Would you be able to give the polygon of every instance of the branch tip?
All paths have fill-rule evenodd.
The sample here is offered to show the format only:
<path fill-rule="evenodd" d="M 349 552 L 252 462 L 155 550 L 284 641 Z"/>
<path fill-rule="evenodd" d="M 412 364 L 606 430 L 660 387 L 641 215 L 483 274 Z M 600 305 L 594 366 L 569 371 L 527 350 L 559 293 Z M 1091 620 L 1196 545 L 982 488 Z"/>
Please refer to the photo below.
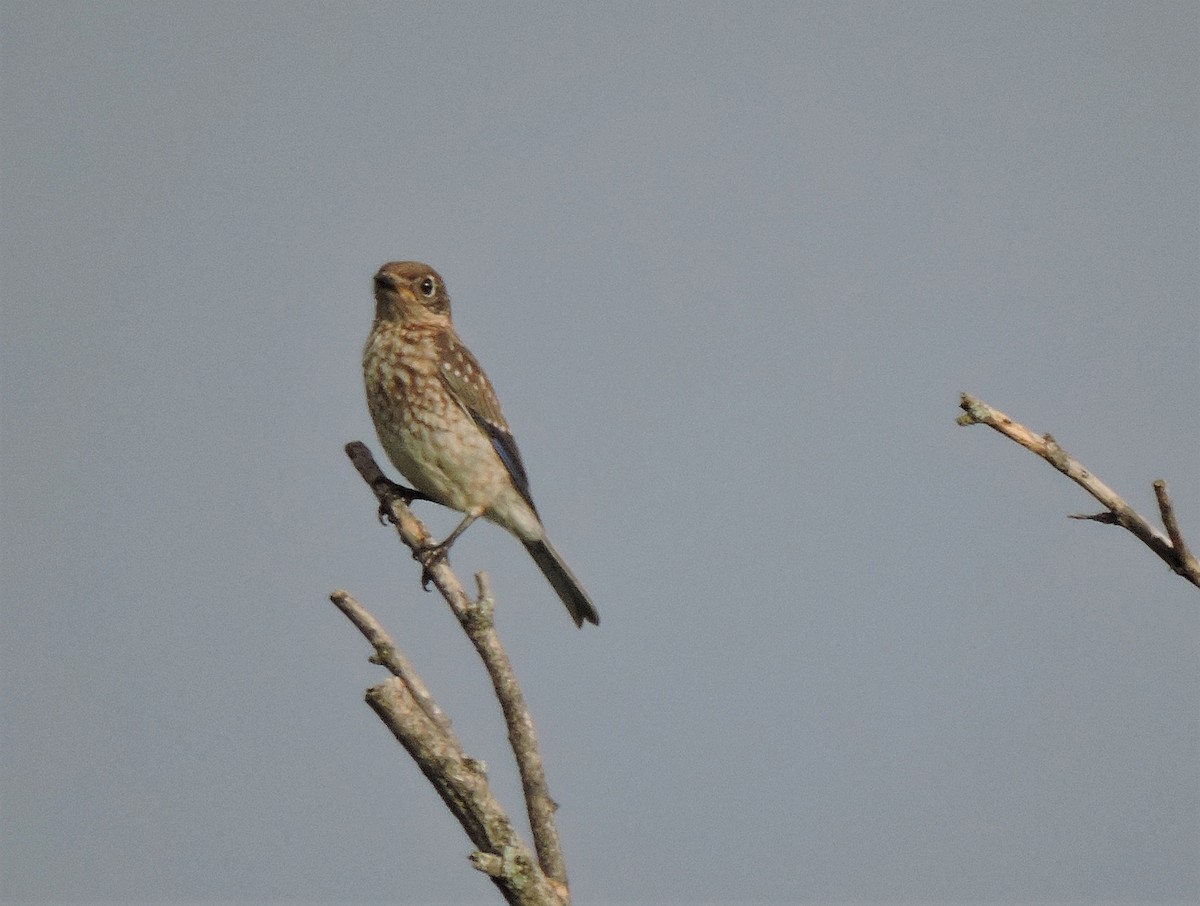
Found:
<path fill-rule="evenodd" d="M 469 859 L 474 867 L 485 874 L 495 878 L 504 877 L 504 862 L 501 856 L 491 853 L 486 853 L 476 850 L 469 855 Z"/>
<path fill-rule="evenodd" d="M 1094 514 L 1069 514 L 1067 518 L 1078 520 L 1094 521 L 1104 524 L 1119 524 L 1119 519 L 1117 515 L 1110 511 L 1104 511 Z"/>

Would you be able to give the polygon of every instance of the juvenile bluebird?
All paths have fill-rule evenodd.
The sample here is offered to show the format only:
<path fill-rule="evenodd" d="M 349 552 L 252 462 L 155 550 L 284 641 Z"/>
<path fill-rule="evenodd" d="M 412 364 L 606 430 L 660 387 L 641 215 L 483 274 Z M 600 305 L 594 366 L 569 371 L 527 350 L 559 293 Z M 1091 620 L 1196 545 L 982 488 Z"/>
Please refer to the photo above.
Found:
<path fill-rule="evenodd" d="M 408 261 L 384 264 L 374 277 L 376 308 L 372 329 L 364 348 L 363 366 L 368 406 L 383 448 L 391 461 L 422 497 L 466 514 L 445 540 L 432 548 L 442 555 L 479 516 L 499 525 L 520 539 L 580 627 L 585 620 L 597 625 L 600 621 L 591 599 L 549 541 L 531 497 L 528 478 L 517 447 L 487 376 L 457 335 L 451 321 L 450 300 L 440 275 L 426 264 Z"/>

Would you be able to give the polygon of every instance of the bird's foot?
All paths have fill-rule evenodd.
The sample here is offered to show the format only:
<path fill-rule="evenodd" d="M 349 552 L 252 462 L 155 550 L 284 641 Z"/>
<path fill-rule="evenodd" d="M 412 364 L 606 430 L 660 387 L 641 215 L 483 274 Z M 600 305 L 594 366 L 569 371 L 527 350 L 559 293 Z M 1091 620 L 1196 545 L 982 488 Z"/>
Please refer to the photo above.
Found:
<path fill-rule="evenodd" d="M 422 564 L 421 583 L 423 590 L 429 591 L 428 585 L 432 580 L 431 568 L 447 559 L 450 546 L 447 540 L 439 543 L 424 545 L 414 550 L 413 557 Z"/>
<path fill-rule="evenodd" d="M 458 526 L 441 542 L 422 545 L 414 550 L 413 558 L 422 563 L 422 587 L 428 592 L 428 584 L 432 578 L 430 571 L 431 567 L 441 561 L 445 560 L 451 546 L 457 539 L 479 516 L 482 512 L 468 512 Z"/>
<path fill-rule="evenodd" d="M 394 500 L 399 500 L 410 506 L 414 500 L 432 500 L 429 496 L 415 489 L 399 484 L 381 476 L 377 481 L 375 489 L 377 494 L 384 496 L 378 509 L 378 517 L 381 524 L 394 523 L 391 507 Z"/>

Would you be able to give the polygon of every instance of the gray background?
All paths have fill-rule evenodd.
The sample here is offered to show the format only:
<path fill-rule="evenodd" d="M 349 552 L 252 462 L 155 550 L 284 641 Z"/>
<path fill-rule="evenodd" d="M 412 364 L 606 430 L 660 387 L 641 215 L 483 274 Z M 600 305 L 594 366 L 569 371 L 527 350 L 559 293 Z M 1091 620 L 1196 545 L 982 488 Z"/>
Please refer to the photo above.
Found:
<path fill-rule="evenodd" d="M 539 722 L 577 902 L 1197 902 L 1200 889 L 1200 596 L 1124 531 L 1064 518 L 1099 506 L 1042 462 L 985 428 L 956 428 L 958 392 L 970 391 L 1057 440 L 1149 516 L 1152 478 L 1167 477 L 1186 531 L 1200 548 L 1198 7 L 1194 4 L 795 4 L 407 5 L 5 3 L 3 10 L 3 461 L 0 899 L 22 901 L 497 902 L 492 887 L 466 864 L 469 842 L 360 698 L 381 673 L 326 595 L 347 586 L 394 630 L 515 812 L 517 788 L 485 677 L 442 603 L 419 590 L 416 573 L 341 452 L 351 438 L 378 446 L 363 401 L 358 357 L 371 320 L 370 274 L 389 258 L 426 259 L 446 275 L 460 332 L 490 373 L 521 444 L 549 533 L 596 598 L 604 625 L 578 633 L 518 543 L 490 525 L 471 529 L 451 558 L 463 577 L 486 568 L 498 593 L 499 623 Z M 457 520 L 427 505 L 417 509 L 440 534 Z"/>

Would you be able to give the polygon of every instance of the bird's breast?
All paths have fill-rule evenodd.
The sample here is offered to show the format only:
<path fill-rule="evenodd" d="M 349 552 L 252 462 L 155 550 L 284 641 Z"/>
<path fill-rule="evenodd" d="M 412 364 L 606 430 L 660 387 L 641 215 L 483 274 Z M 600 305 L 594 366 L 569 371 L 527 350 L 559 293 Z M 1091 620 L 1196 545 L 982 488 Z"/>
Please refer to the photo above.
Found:
<path fill-rule="evenodd" d="M 394 465 L 412 485 L 445 505 L 463 511 L 489 506 L 502 493 L 508 476 L 488 440 L 449 392 L 439 371 L 443 363 L 435 337 L 423 331 L 407 331 L 393 328 L 373 330 L 364 348 L 363 367 L 368 407 L 384 450 Z"/>

